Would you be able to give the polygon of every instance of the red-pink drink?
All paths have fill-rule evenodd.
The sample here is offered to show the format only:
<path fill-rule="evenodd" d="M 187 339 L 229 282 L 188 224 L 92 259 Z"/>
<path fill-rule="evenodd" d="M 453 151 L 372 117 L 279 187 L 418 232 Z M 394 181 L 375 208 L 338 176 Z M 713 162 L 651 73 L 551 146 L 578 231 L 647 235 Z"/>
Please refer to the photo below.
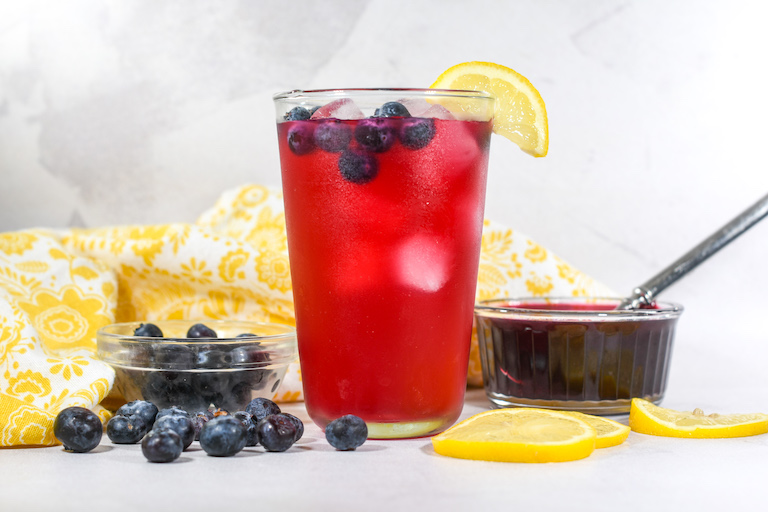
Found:
<path fill-rule="evenodd" d="M 474 101 L 489 105 L 486 120 L 478 121 L 401 116 L 347 120 L 324 119 L 288 120 L 278 123 L 278 130 L 289 249 L 305 400 L 310 417 L 322 427 L 341 415 L 354 414 L 367 421 L 371 437 L 411 437 L 443 431 L 459 417 L 463 404 L 484 207 L 492 99 L 474 97 Z"/>

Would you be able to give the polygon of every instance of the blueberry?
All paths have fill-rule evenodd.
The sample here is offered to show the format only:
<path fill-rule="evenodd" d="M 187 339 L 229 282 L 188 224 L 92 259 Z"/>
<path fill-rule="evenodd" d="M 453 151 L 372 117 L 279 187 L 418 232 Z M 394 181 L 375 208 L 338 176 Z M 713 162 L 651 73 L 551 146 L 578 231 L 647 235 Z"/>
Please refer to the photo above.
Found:
<path fill-rule="evenodd" d="M 156 428 L 149 432 L 144 438 L 141 443 L 143 455 L 151 462 L 156 462 L 160 463 L 167 462 L 171 462 L 179 457 L 183 450 L 183 442 L 180 436 L 174 431 L 170 429 L 160 428 Z"/>
<path fill-rule="evenodd" d="M 137 415 L 141 417 L 147 426 L 151 426 L 154 422 L 158 413 L 158 409 L 152 402 L 140 400 L 135 400 L 121 406 L 116 412 L 116 415 Z"/>
<path fill-rule="evenodd" d="M 391 121 L 381 118 L 370 118 L 361 120 L 357 125 L 354 132 L 354 136 L 360 147 L 366 150 L 376 152 L 385 152 L 392 146 L 396 138 L 396 134 Z"/>
<path fill-rule="evenodd" d="M 258 423 L 263 419 L 270 415 L 279 414 L 281 411 L 278 405 L 268 399 L 260 397 L 255 398 L 246 406 L 245 411 L 249 413 L 254 417 L 254 421 Z"/>
<path fill-rule="evenodd" d="M 155 343 L 153 346 L 153 360 L 154 366 L 161 368 L 184 370 L 193 368 L 196 361 L 196 355 L 191 348 L 181 344 L 173 343 Z"/>
<path fill-rule="evenodd" d="M 417 150 L 426 147 L 431 141 L 436 133 L 436 129 L 434 119 L 428 118 L 410 118 L 402 121 L 399 134 L 402 145 L 410 149 Z"/>
<path fill-rule="evenodd" d="M 291 151 L 297 155 L 304 155 L 309 153 L 315 149 L 315 143 L 313 134 L 314 122 L 309 123 L 300 123 L 290 127 L 288 130 L 287 139 L 288 145 Z"/>
<path fill-rule="evenodd" d="M 203 426 L 200 437 L 200 445 L 208 455 L 221 457 L 232 456 L 241 451 L 246 446 L 246 429 L 240 420 L 232 416 L 219 416 L 209 421 Z"/>
<path fill-rule="evenodd" d="M 368 434 L 367 426 L 362 419 L 354 415 L 345 415 L 330 422 L 325 429 L 326 440 L 335 448 L 342 451 L 353 450 L 360 446 L 366 441 Z"/>
<path fill-rule="evenodd" d="M 134 336 L 145 337 L 163 337 L 163 333 L 159 327 L 151 323 L 141 323 L 138 328 L 134 329 Z"/>
<path fill-rule="evenodd" d="M 272 414 L 258 422 L 258 430 L 261 443 L 267 451 L 274 452 L 282 452 L 287 450 L 294 444 L 296 437 L 296 428 L 291 420 L 282 414 Z"/>
<path fill-rule="evenodd" d="M 116 444 L 134 444 L 139 442 L 149 430 L 149 426 L 140 415 L 125 415 L 117 414 L 108 421 L 106 428 L 107 435 L 112 442 Z"/>
<path fill-rule="evenodd" d="M 186 337 L 195 339 L 204 338 L 218 338 L 217 333 L 212 329 L 201 323 L 196 323 L 190 327 L 187 333 Z"/>
<path fill-rule="evenodd" d="M 286 413 L 280 413 L 289 419 L 293 424 L 296 429 L 296 433 L 295 437 L 294 442 L 298 441 L 303 435 L 304 431 L 304 425 L 302 421 L 297 417 L 293 415 Z"/>
<path fill-rule="evenodd" d="M 378 161 L 374 155 L 353 151 L 346 151 L 339 157 L 338 166 L 342 176 L 346 180 L 356 184 L 364 184 L 370 182 L 377 176 L 379 168 Z"/>
<path fill-rule="evenodd" d="M 195 434 L 193 421 L 189 415 L 184 416 L 176 414 L 178 415 L 168 415 L 160 417 L 154 423 L 153 429 L 166 428 L 172 430 L 178 434 L 182 441 L 184 450 L 189 447 L 194 440 Z"/>
<path fill-rule="evenodd" d="M 315 130 L 314 136 L 316 145 L 326 152 L 341 152 L 347 148 L 352 138 L 352 131 L 350 127 L 338 120 L 327 120 L 320 123 Z"/>
<path fill-rule="evenodd" d="M 305 108 L 301 106 L 296 106 L 288 112 L 284 114 L 284 120 L 290 121 L 305 120 L 309 119 L 311 116 L 311 112 Z"/>
<path fill-rule="evenodd" d="M 204 369 L 219 369 L 228 368 L 231 364 L 231 357 L 230 353 L 224 351 L 212 344 L 205 344 L 197 347 L 196 358 L 196 367 Z"/>
<path fill-rule="evenodd" d="M 398 102 L 387 102 L 379 108 L 377 108 L 374 114 L 374 117 L 410 117 L 410 113 L 404 105 Z"/>
<path fill-rule="evenodd" d="M 193 425 L 195 432 L 195 440 L 199 441 L 200 434 L 203 426 L 214 417 L 213 412 L 207 410 L 200 412 L 196 413 L 192 418 Z"/>
<path fill-rule="evenodd" d="M 245 446 L 255 446 L 259 444 L 259 434 L 257 424 L 253 420 L 253 416 L 249 413 L 245 411 L 238 411 L 232 414 L 234 417 L 241 421 L 246 430 L 246 442 Z"/>
<path fill-rule="evenodd" d="M 230 375 L 226 372 L 210 372 L 195 372 L 192 378 L 192 384 L 193 392 L 202 398 L 204 402 L 220 405 L 223 401 L 224 397 L 228 390 L 230 385 Z"/>
<path fill-rule="evenodd" d="M 99 443 L 101 439 L 103 427 L 101 421 L 97 415 L 88 409 L 81 407 L 68 407 L 59 412 L 54 422 L 54 435 L 63 445 L 65 450 L 74 452 L 83 453 L 93 450 Z"/>
<path fill-rule="evenodd" d="M 247 338 L 258 337 L 258 335 L 251 333 L 241 333 L 236 336 L 236 338 Z"/>
<path fill-rule="evenodd" d="M 155 421 L 163 417 L 168 416 L 177 416 L 175 415 L 191 417 L 190 413 L 183 409 L 177 406 L 173 406 L 159 410 L 156 416 Z"/>
<path fill-rule="evenodd" d="M 246 344 L 248 345 L 234 348 L 231 352 L 231 359 L 233 364 L 240 365 L 252 363 L 265 362 L 270 360 L 269 355 L 257 344 Z"/>

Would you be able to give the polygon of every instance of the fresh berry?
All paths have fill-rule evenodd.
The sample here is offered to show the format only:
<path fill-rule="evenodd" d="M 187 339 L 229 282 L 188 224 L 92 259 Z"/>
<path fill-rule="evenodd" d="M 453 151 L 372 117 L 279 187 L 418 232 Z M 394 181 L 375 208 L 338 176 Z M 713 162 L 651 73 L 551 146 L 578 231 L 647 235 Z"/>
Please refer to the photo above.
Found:
<path fill-rule="evenodd" d="M 183 444 L 183 449 L 189 447 L 194 440 L 195 434 L 194 425 L 190 415 L 183 415 L 178 414 L 174 415 L 167 415 L 157 418 L 152 428 L 157 429 L 167 428 L 177 433 L 181 439 Z"/>
<path fill-rule="evenodd" d="M 366 441 L 368 434 L 368 428 L 364 421 L 360 418 L 354 415 L 345 415 L 330 422 L 325 429 L 326 440 L 335 448 L 342 451 L 354 450 Z"/>
<path fill-rule="evenodd" d="M 309 123 L 298 123 L 288 129 L 287 139 L 289 148 L 295 155 L 304 155 L 309 153 L 315 149 L 315 143 L 313 134 L 314 122 Z"/>
<path fill-rule="evenodd" d="M 231 357 L 230 353 L 224 351 L 215 345 L 211 344 L 202 344 L 197 348 L 196 357 L 196 367 L 204 369 L 219 369 L 228 368 L 231 364 Z"/>
<path fill-rule="evenodd" d="M 163 334 L 160 328 L 154 324 L 150 323 L 141 323 L 138 328 L 134 329 L 134 336 L 145 337 L 163 337 Z"/>
<path fill-rule="evenodd" d="M 196 323 L 190 327 L 187 333 L 186 337 L 195 339 L 204 338 L 217 338 L 217 333 L 212 329 L 201 323 Z"/>
<path fill-rule="evenodd" d="M 388 102 L 383 105 L 379 108 L 377 108 L 374 114 L 374 117 L 410 117 L 410 113 L 406 107 L 402 104 L 398 102 Z"/>
<path fill-rule="evenodd" d="M 230 386 L 230 374 L 226 372 L 195 372 L 192 377 L 192 384 L 193 392 L 209 404 L 213 404 L 221 405 Z"/>
<path fill-rule="evenodd" d="M 284 115 L 284 120 L 291 121 L 306 120 L 311 117 L 311 112 L 305 108 L 301 106 L 296 106 Z"/>
<path fill-rule="evenodd" d="M 391 121 L 381 118 L 370 118 L 359 121 L 354 132 L 354 137 L 360 146 L 366 150 L 376 152 L 385 152 L 394 144 L 396 137 L 395 131 Z"/>
<path fill-rule="evenodd" d="M 214 418 L 214 415 L 212 411 L 207 410 L 196 413 L 191 419 L 193 423 L 193 427 L 195 431 L 195 435 L 194 440 L 199 441 L 200 434 L 203 427 L 207 422 Z"/>
<path fill-rule="evenodd" d="M 174 343 L 155 343 L 153 346 L 153 355 L 152 359 L 155 366 L 160 368 L 169 369 L 186 370 L 194 367 L 197 356 L 191 348 L 182 344 Z"/>
<path fill-rule="evenodd" d="M 304 431 L 304 425 L 302 421 L 297 417 L 293 415 L 286 413 L 280 413 L 289 419 L 293 423 L 296 430 L 296 434 L 294 442 L 298 441 L 303 435 Z"/>
<path fill-rule="evenodd" d="M 117 414 L 108 421 L 106 428 L 107 435 L 112 442 L 116 444 L 134 444 L 139 442 L 149 430 L 148 426 L 141 416 L 137 415 L 123 415 Z"/>
<path fill-rule="evenodd" d="M 63 445 L 65 450 L 75 452 L 84 453 L 93 450 L 100 442 L 102 435 L 103 427 L 101 421 L 97 415 L 88 409 L 81 407 L 68 407 L 59 412 L 54 422 L 54 435 Z"/>
<path fill-rule="evenodd" d="M 143 455 L 151 462 L 159 462 L 157 463 L 171 462 L 179 457 L 183 450 L 183 442 L 180 436 L 174 430 L 162 428 L 157 428 L 150 431 L 144 438 L 141 443 Z"/>
<path fill-rule="evenodd" d="M 250 343 L 245 346 L 236 347 L 231 352 L 231 360 L 234 365 L 239 365 L 269 361 L 269 356 L 257 343 Z"/>
<path fill-rule="evenodd" d="M 246 430 L 241 421 L 233 416 L 219 416 L 207 422 L 203 427 L 200 437 L 200 445 L 208 455 L 221 457 L 232 456 L 241 451 L 246 446 Z"/>
<path fill-rule="evenodd" d="M 410 118 L 402 121 L 399 134 L 402 145 L 413 150 L 417 150 L 426 147 L 431 141 L 436 133 L 436 129 L 434 119 L 430 118 Z"/>
<path fill-rule="evenodd" d="M 378 162 L 374 155 L 353 151 L 346 151 L 339 157 L 338 166 L 342 176 L 346 180 L 358 184 L 364 184 L 370 182 L 377 176 L 379 168 Z"/>
<path fill-rule="evenodd" d="M 323 150 L 329 152 L 341 152 L 347 148 L 352 138 L 352 131 L 350 127 L 338 120 L 327 120 L 320 123 L 315 130 L 314 136 L 316 145 Z"/>
<path fill-rule="evenodd" d="M 255 446 L 259 444 L 259 434 L 257 424 L 253 420 L 253 416 L 249 413 L 245 411 L 238 411 L 232 414 L 234 417 L 241 421 L 246 430 L 246 446 Z"/>
<path fill-rule="evenodd" d="M 296 437 L 296 428 L 291 420 L 282 414 L 272 414 L 258 422 L 258 430 L 261 444 L 267 451 L 274 452 L 282 452 L 287 450 L 294 444 Z"/>
<path fill-rule="evenodd" d="M 270 415 L 281 413 L 279 406 L 272 401 L 268 399 L 260 397 L 255 398 L 246 406 L 245 411 L 252 415 L 256 423 L 260 422 L 263 419 Z"/>
<path fill-rule="evenodd" d="M 126 415 L 124 416 L 136 415 L 140 416 L 148 427 L 154 424 L 154 422 L 158 413 L 158 408 L 151 402 L 140 400 L 135 400 L 121 406 L 116 412 L 116 415 Z"/>
<path fill-rule="evenodd" d="M 254 338 L 258 337 L 258 335 L 251 333 L 241 333 L 236 336 L 236 338 Z"/>

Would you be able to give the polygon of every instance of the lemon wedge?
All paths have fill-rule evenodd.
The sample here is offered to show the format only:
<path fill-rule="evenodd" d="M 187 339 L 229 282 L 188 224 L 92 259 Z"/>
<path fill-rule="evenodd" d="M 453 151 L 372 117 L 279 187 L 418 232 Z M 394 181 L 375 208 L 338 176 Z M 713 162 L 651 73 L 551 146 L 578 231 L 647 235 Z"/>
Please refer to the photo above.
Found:
<path fill-rule="evenodd" d="M 527 79 L 512 69 L 494 63 L 474 61 L 456 65 L 443 72 L 430 87 L 440 89 L 454 89 L 486 92 L 496 97 L 493 126 L 493 131 L 516 143 L 523 151 L 537 157 L 546 156 L 549 144 L 547 114 L 545 104 L 539 93 Z"/>
<path fill-rule="evenodd" d="M 768 414 L 757 413 L 747 414 L 712 414 L 706 415 L 700 409 L 696 409 L 692 412 L 683 412 L 659 407 L 646 400 L 635 398 L 631 403 L 629 422 L 631 429 L 636 432 L 659 436 L 697 438 L 725 438 L 751 436 L 768 432 Z"/>
<path fill-rule="evenodd" d="M 438 454 L 466 459 L 507 462 L 561 462 L 581 459 L 590 455 L 595 450 L 596 430 L 586 422 L 574 416 L 548 410 L 518 408 L 520 409 L 497 409 L 477 414 L 459 423 L 442 433 L 432 438 L 433 447 Z"/>
<path fill-rule="evenodd" d="M 631 430 L 629 426 L 620 423 L 610 419 L 582 413 L 574 411 L 560 411 L 566 414 L 571 415 L 580 419 L 591 425 L 596 430 L 596 449 L 604 448 L 616 446 L 624 442 L 628 437 Z"/>

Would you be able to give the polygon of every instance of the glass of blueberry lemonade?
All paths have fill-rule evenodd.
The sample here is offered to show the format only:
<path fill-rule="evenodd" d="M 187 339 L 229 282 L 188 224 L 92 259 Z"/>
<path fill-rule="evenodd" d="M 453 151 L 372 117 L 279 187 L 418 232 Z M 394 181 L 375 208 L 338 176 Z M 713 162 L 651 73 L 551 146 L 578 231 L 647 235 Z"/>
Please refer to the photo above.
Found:
<path fill-rule="evenodd" d="M 287 233 L 305 403 L 309 416 L 322 428 L 337 417 L 352 413 L 366 421 L 371 438 L 403 438 L 425 436 L 442 431 L 456 421 L 463 407 L 484 210 L 488 156 L 494 105 L 493 97 L 482 92 L 424 89 L 351 89 L 339 90 L 295 91 L 275 95 Z"/>

